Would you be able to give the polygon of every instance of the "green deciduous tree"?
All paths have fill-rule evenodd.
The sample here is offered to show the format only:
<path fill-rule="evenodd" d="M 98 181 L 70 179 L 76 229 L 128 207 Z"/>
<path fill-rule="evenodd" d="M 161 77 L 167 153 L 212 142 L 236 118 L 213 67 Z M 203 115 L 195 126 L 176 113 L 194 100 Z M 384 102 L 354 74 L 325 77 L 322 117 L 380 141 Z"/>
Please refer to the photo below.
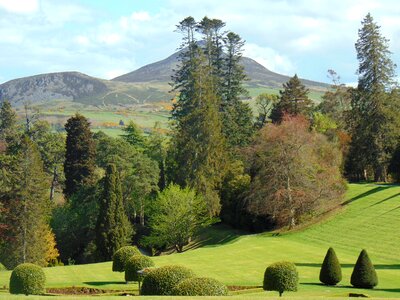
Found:
<path fill-rule="evenodd" d="M 85 117 L 77 113 L 76 115 L 67 120 L 65 127 L 67 133 L 66 144 L 66 151 L 64 165 L 65 183 L 64 194 L 69 198 L 73 193 L 77 192 L 80 187 L 92 181 L 95 167 L 95 148 L 89 122 Z"/>
<path fill-rule="evenodd" d="M 259 94 L 256 98 L 256 104 L 258 112 L 258 116 L 256 120 L 255 127 L 259 129 L 261 129 L 268 121 L 269 116 L 274 106 L 278 101 L 280 96 L 266 93 L 261 93 L 263 94 Z"/>
<path fill-rule="evenodd" d="M 122 196 L 121 184 L 118 173 L 114 165 L 109 165 L 106 171 L 106 175 L 104 179 L 103 193 L 100 202 L 99 214 L 96 227 L 96 244 L 98 252 L 99 252 L 104 260 L 110 260 L 115 252 L 123 246 L 127 245 L 131 240 L 133 231 L 125 212 Z"/>
<path fill-rule="evenodd" d="M 182 189 L 176 185 L 170 185 L 163 191 L 159 195 L 156 202 L 156 211 L 150 221 L 151 234 L 145 241 L 150 245 L 156 247 L 174 247 L 178 252 L 182 252 L 184 246 L 188 244 L 190 240 L 197 231 L 210 220 L 208 216 L 206 204 L 203 198 L 197 195 L 194 191 L 187 188 Z"/>
<path fill-rule="evenodd" d="M 271 112 L 270 119 L 275 123 L 281 122 L 285 114 L 292 115 L 302 115 L 308 118 L 308 115 L 311 111 L 312 103 L 308 96 L 308 90 L 301 82 L 296 73 L 288 82 L 283 84 L 283 90 L 280 91 L 280 97 L 279 101 L 274 106 Z"/>

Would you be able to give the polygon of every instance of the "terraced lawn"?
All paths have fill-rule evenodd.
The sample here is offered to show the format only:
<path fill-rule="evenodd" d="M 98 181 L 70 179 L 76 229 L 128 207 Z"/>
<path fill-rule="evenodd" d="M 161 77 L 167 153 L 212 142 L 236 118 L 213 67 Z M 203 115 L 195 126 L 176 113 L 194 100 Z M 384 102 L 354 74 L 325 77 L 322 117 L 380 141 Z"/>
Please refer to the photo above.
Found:
<path fill-rule="evenodd" d="M 286 296 L 302 299 L 312 299 L 320 297 L 346 297 L 350 293 L 361 293 L 376 297 L 400 298 L 400 187 L 396 185 L 350 184 L 347 199 L 341 209 L 324 221 L 297 232 L 275 234 L 269 233 L 249 235 L 241 235 L 224 227 L 217 226 L 210 231 L 211 239 L 199 248 L 179 254 L 166 255 L 153 258 L 157 266 L 172 264 L 184 265 L 193 269 L 198 276 L 214 277 L 229 285 L 252 286 L 255 288 L 232 298 L 260 299 L 268 297 L 274 299 L 278 293 L 271 292 L 265 293 L 260 288 L 265 268 L 271 263 L 282 260 L 288 260 L 296 263 L 300 277 L 300 284 L 298 293 L 287 293 Z M 137 285 L 123 283 L 123 274 L 111 272 L 111 262 L 97 264 L 49 268 L 45 269 L 48 281 L 48 287 L 84 286 L 105 289 L 128 289 L 133 293 L 137 293 Z M 362 248 L 367 249 L 372 260 L 376 267 L 379 279 L 379 286 L 373 290 L 351 289 L 349 281 L 353 266 Z M 343 280 L 338 287 L 326 287 L 319 284 L 318 278 L 320 265 L 329 246 L 333 246 L 343 267 Z M 8 285 L 9 272 L 0 272 L 0 287 Z M 3 291 L 2 300 L 11 297 Z M 154 296 L 146 299 L 159 299 Z"/>

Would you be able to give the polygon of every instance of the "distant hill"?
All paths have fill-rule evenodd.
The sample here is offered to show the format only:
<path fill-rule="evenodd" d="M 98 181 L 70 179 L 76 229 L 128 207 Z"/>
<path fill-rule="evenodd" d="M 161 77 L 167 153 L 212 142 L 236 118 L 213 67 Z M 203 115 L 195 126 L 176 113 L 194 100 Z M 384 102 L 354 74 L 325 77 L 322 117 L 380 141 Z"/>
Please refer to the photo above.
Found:
<path fill-rule="evenodd" d="M 179 51 L 163 60 L 147 65 L 127 74 L 108 80 L 96 78 L 77 72 L 65 72 L 44 74 L 11 80 L 0 85 L 0 101 L 5 99 L 9 100 L 15 105 L 20 105 L 27 101 L 34 103 L 49 103 L 53 100 L 65 100 L 85 104 L 100 106 L 111 104 L 135 104 L 151 102 L 168 102 L 173 96 L 170 92 L 171 88 L 169 84 L 172 74 L 178 63 Z M 278 89 L 289 80 L 288 76 L 272 72 L 251 58 L 243 57 L 242 62 L 249 80 L 245 85 L 250 89 L 267 88 Z M 303 83 L 312 91 L 323 91 L 328 88 L 328 84 L 302 79 Z"/>
<path fill-rule="evenodd" d="M 127 82 L 134 83 L 169 82 L 174 69 L 177 69 L 179 53 L 178 51 L 165 59 L 154 63 L 149 64 L 129 73 L 117 77 L 111 80 L 114 81 Z M 249 79 L 248 84 L 252 86 L 265 86 L 273 88 L 278 88 L 282 87 L 282 84 L 288 81 L 290 77 L 273 72 L 269 70 L 251 58 L 243 57 L 242 62 L 246 73 Z M 325 89 L 330 86 L 328 84 L 324 83 L 301 79 L 303 83 L 309 88 L 318 90 Z"/>

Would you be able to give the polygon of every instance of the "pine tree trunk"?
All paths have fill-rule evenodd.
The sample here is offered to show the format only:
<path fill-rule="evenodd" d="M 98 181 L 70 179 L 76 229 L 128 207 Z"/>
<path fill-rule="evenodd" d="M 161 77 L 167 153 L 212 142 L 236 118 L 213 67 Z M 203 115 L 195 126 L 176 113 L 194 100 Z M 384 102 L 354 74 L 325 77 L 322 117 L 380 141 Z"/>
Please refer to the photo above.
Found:
<path fill-rule="evenodd" d="M 140 207 L 140 223 L 143 227 L 144 225 L 144 223 L 145 219 L 144 221 L 145 216 L 144 209 L 144 204 L 143 200 L 141 200 Z"/>
<path fill-rule="evenodd" d="M 58 181 L 57 179 L 58 177 L 57 171 L 57 167 L 54 167 L 53 176 L 52 183 L 51 181 L 50 197 L 50 201 L 53 201 L 55 192 L 55 187 Z"/>

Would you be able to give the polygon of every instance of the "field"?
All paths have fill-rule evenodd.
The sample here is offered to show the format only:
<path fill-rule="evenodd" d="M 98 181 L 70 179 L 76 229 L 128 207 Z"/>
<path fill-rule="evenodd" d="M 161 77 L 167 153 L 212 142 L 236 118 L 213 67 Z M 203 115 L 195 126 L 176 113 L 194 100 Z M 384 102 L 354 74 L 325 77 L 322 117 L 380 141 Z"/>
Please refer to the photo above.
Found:
<path fill-rule="evenodd" d="M 222 226 L 215 226 L 195 244 L 191 245 L 193 249 L 180 254 L 165 255 L 153 258 L 157 266 L 172 264 L 181 264 L 193 269 L 198 276 L 213 277 L 230 286 L 248 286 L 253 288 L 246 291 L 233 292 L 233 298 L 259 299 L 268 297 L 272 299 L 278 295 L 273 292 L 264 293 L 260 287 L 266 266 L 276 261 L 287 260 L 296 263 L 300 278 L 300 284 L 298 293 L 287 293 L 285 297 L 296 297 L 296 299 L 312 299 L 316 297 L 346 297 L 350 293 L 368 294 L 372 297 L 400 298 L 400 261 L 399 257 L 400 235 L 398 231 L 400 223 L 400 186 L 392 185 L 358 184 L 350 184 L 346 200 L 340 209 L 323 221 L 296 232 L 284 233 L 268 233 L 247 235 Z M 111 273 L 111 262 L 97 264 L 49 268 L 45 269 L 48 281 L 47 287 L 84 286 L 88 287 L 113 290 L 130 290 L 130 293 L 137 293 L 137 284 L 123 284 L 123 273 Z M 351 289 L 349 281 L 353 266 L 361 249 L 367 249 L 371 259 L 375 265 L 379 279 L 379 286 L 372 290 Z M 320 284 L 318 279 L 320 265 L 329 246 L 334 247 L 343 268 L 343 281 L 336 287 L 326 287 Z M 8 286 L 9 272 L 0 272 L 0 287 Z M 1 299 L 11 298 L 3 288 Z"/>

